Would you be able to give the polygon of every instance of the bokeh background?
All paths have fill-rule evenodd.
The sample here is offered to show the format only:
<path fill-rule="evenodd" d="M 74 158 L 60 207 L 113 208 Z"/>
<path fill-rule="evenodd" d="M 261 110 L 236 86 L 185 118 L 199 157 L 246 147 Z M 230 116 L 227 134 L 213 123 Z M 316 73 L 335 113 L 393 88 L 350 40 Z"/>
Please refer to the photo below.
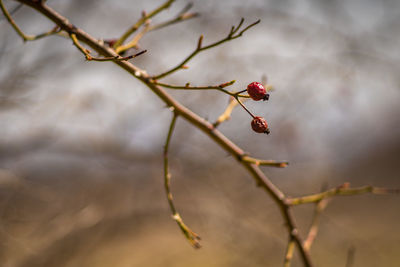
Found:
<path fill-rule="evenodd" d="M 279 211 L 271 199 L 233 159 L 203 134 L 184 121 L 179 120 L 171 146 L 172 189 L 177 207 L 187 224 L 201 235 L 203 248 L 195 250 L 188 244 L 171 218 L 163 188 L 162 151 L 171 114 L 154 94 L 133 78 L 111 63 L 87 62 L 70 41 L 55 36 L 24 44 L 2 16 L 0 26 L 0 263 L 4 267 L 46 266 L 281 266 L 287 241 L 286 231 Z M 400 2 L 395 0 L 375 1 L 348 0 L 314 1 L 251 0 L 245 1 L 203 1 L 194 1 L 193 11 L 201 13 L 198 18 L 150 33 L 141 40 L 140 47 L 149 51 L 134 62 L 151 74 L 157 74 L 175 65 L 194 49 L 200 34 L 204 34 L 204 44 L 223 38 L 242 16 L 250 23 L 260 18 L 262 22 L 239 39 L 202 53 L 190 62 L 189 67 L 164 80 L 175 84 L 210 85 L 237 79 L 232 89 L 238 90 L 266 75 L 275 88 L 268 103 L 248 102 L 248 107 L 258 115 L 266 117 L 272 130 L 269 136 L 255 134 L 249 127 L 250 117 L 238 107 L 231 119 L 220 126 L 220 130 L 245 150 L 259 158 L 289 160 L 290 166 L 284 169 L 264 169 L 272 181 L 288 195 L 298 196 L 319 191 L 322 186 L 334 187 L 348 181 L 354 186 L 369 184 L 399 189 L 400 153 Z M 399 196 L 364 196 L 334 198 L 321 218 L 320 232 L 311 252 L 317 266 L 400 266 Z M 163 1 L 51 1 L 47 3 L 69 19 L 73 23 L 98 38 L 116 38 L 139 18 L 142 10 L 150 11 Z M 176 98 L 210 121 L 215 121 L 227 105 L 227 96 L 217 92 L 171 92 Z M 54 26 L 27 7 L 22 7 L 13 16 L 26 33 L 35 34 Z M 303 236 L 309 227 L 313 205 L 298 207 L 296 213 Z M 178 0 L 171 8 L 152 20 L 155 24 L 176 15 L 188 2 Z M 17 6 L 16 2 L 5 1 L 10 11 Z M 292 266 L 302 266 L 297 256 Z M 349 263 L 349 250 L 354 257 L 353 263 Z"/>

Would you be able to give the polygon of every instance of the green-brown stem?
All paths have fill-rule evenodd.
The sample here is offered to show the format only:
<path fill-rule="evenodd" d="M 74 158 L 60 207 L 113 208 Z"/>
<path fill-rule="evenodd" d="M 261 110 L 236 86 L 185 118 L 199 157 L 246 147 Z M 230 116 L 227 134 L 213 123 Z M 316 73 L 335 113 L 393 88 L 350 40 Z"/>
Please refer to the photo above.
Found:
<path fill-rule="evenodd" d="M 166 141 L 164 147 L 164 184 L 167 197 L 170 208 L 172 214 L 172 218 L 176 221 L 182 232 L 194 248 L 200 248 L 200 242 L 199 244 L 200 237 L 188 227 L 185 224 L 176 209 L 173 201 L 173 197 L 170 189 L 170 185 L 171 175 L 169 171 L 169 163 L 168 157 L 169 147 L 171 139 L 174 129 L 178 115 L 177 113 L 173 112 L 173 117 L 171 121 Z"/>
<path fill-rule="evenodd" d="M 347 184 L 330 189 L 324 192 L 295 198 L 288 198 L 286 202 L 290 205 L 296 205 L 319 202 L 320 200 L 338 195 L 343 196 L 355 195 L 368 193 L 377 194 L 400 194 L 400 189 L 392 189 L 382 188 L 370 186 L 365 186 L 354 188 L 350 188 Z"/>
<path fill-rule="evenodd" d="M 295 246 L 295 242 L 291 237 L 290 239 L 287 246 L 284 261 L 284 267 L 290 267 L 292 262 L 294 251 Z"/>
<path fill-rule="evenodd" d="M 41 33 L 43 34 L 33 35 L 28 35 L 23 32 L 15 22 L 12 18 L 11 15 L 5 7 L 3 1 L 4 0 L 0 0 L 0 8 L 2 11 L 5 17 L 17 33 L 23 40 L 23 42 L 36 40 L 50 35 L 57 34 L 60 30 L 58 26 L 54 28 L 47 32 Z"/>

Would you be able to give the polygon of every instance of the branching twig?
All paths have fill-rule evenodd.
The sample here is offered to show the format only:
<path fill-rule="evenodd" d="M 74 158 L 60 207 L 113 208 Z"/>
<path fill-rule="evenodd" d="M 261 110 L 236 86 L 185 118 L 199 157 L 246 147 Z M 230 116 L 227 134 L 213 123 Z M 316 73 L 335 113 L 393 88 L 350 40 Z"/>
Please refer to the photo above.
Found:
<path fill-rule="evenodd" d="M 122 45 L 129 37 L 131 35 L 141 26 L 149 19 L 156 15 L 165 9 L 166 9 L 176 0 L 168 0 L 165 2 L 157 8 L 148 14 L 143 14 L 143 16 L 130 28 L 118 39 L 114 45 L 115 49 Z"/>
<path fill-rule="evenodd" d="M 150 24 L 146 22 L 145 26 L 138 34 L 134 36 L 130 42 L 125 45 L 122 45 L 116 48 L 115 49 L 118 54 L 119 54 L 127 50 L 132 48 L 137 47 L 138 43 L 143 36 L 150 30 Z"/>
<path fill-rule="evenodd" d="M 224 89 L 224 88 L 234 84 L 236 80 L 232 80 L 232 81 L 224 83 L 214 86 L 191 86 L 189 82 L 187 84 L 183 86 L 173 85 L 156 81 L 153 81 L 154 84 L 157 85 L 167 88 L 171 89 L 184 90 L 217 90 L 234 97 L 239 96 L 237 97 L 249 98 L 249 96 L 245 95 L 241 95 L 236 92 L 231 92 L 227 90 Z"/>
<path fill-rule="evenodd" d="M 301 197 L 293 198 L 288 198 L 286 202 L 290 205 L 297 205 L 309 203 L 315 203 L 320 201 L 320 200 L 338 195 L 344 196 L 349 195 L 355 195 L 369 193 L 381 195 L 382 194 L 400 194 L 400 189 L 392 189 L 384 188 L 369 186 L 365 186 L 353 188 L 350 188 L 348 182 L 342 185 L 331 189 L 321 193 L 309 195 Z"/>
<path fill-rule="evenodd" d="M 164 77 L 171 74 L 180 69 L 189 61 L 200 52 L 214 47 L 219 45 L 223 43 L 237 38 L 242 36 L 243 33 L 260 22 L 260 19 L 255 22 L 249 25 L 243 29 L 239 32 L 238 32 L 244 21 L 243 17 L 237 27 L 233 26 L 232 27 L 230 33 L 224 38 L 219 41 L 218 41 L 206 46 L 202 46 L 203 35 L 199 36 L 198 44 L 195 50 L 188 56 L 179 64 L 175 67 L 161 74 L 153 76 L 152 78 L 156 80 Z"/>
<path fill-rule="evenodd" d="M 223 122 L 230 119 L 231 113 L 232 113 L 234 108 L 238 105 L 238 102 L 234 100 L 234 97 L 232 97 L 229 99 L 229 103 L 228 105 L 224 111 L 213 124 L 214 127 L 217 127 Z"/>
<path fill-rule="evenodd" d="M 118 54 L 135 47 L 138 47 L 138 44 L 141 38 L 148 32 L 156 30 L 176 23 L 193 18 L 198 16 L 198 13 L 186 13 L 192 6 L 194 4 L 189 3 L 176 17 L 172 19 L 158 24 L 152 25 L 150 24 L 150 20 L 148 19 L 141 24 L 145 24 L 145 27 L 138 34 L 133 37 L 131 41 L 124 45 L 122 44 L 116 47 L 115 48 L 115 43 L 113 46 Z M 145 16 L 147 15 L 142 15 Z"/>
<path fill-rule="evenodd" d="M 56 34 L 60 32 L 60 28 L 57 26 L 52 29 L 49 31 L 41 34 L 35 35 L 28 35 L 23 32 L 15 22 L 12 18 L 11 15 L 5 7 L 3 3 L 3 0 L 0 0 L 0 7 L 5 17 L 17 33 L 23 40 L 23 42 L 36 40 L 50 35 Z"/>
<path fill-rule="evenodd" d="M 200 238 L 196 233 L 194 233 L 191 229 L 185 225 L 181 217 L 177 211 L 174 204 L 172 194 L 170 188 L 170 183 L 171 175 L 169 171 L 168 154 L 170 141 L 172 136 L 178 114 L 174 112 L 174 114 L 170 125 L 165 144 L 164 149 L 164 183 L 168 201 L 171 211 L 172 217 L 177 223 L 183 233 L 188 240 L 192 245 L 193 247 L 197 248 L 201 247 L 199 242 Z"/>
<path fill-rule="evenodd" d="M 328 204 L 330 199 L 323 199 L 316 203 L 316 205 L 313 217 L 309 231 L 307 236 L 304 242 L 304 249 L 308 250 L 309 251 L 317 235 L 319 227 L 320 219 L 321 214 Z"/>
<path fill-rule="evenodd" d="M 196 17 L 199 16 L 199 13 L 187 13 L 187 11 L 194 5 L 191 3 L 189 3 L 180 11 L 176 17 L 167 21 L 151 26 L 150 27 L 149 31 L 152 31 L 160 29 L 174 24 L 182 21 L 191 19 Z"/>
<path fill-rule="evenodd" d="M 106 57 L 95 57 L 91 56 L 90 51 L 82 46 L 74 33 L 71 33 L 70 36 L 71 40 L 72 38 L 73 43 L 84 55 L 87 61 L 126 61 L 141 55 L 142 54 L 143 54 L 148 51 L 146 50 L 144 50 L 137 53 L 136 54 L 124 57 L 117 55 L 118 56 Z"/>

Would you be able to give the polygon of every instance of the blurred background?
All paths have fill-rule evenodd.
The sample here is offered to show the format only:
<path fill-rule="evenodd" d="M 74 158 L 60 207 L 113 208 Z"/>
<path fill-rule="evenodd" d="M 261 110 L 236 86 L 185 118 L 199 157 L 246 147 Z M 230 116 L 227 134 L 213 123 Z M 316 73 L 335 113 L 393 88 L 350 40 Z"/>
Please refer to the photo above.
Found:
<path fill-rule="evenodd" d="M 162 152 L 171 114 L 154 94 L 125 72 L 109 62 L 87 62 L 69 40 L 53 37 L 24 44 L 2 16 L 0 22 L 0 264 L 6 267 L 42 266 L 281 266 L 287 241 L 286 231 L 279 211 L 269 196 L 259 189 L 243 168 L 212 141 L 185 121 L 179 120 L 170 147 L 172 187 L 176 205 L 186 223 L 202 237 L 202 249 L 194 250 L 187 242 L 171 217 L 163 188 Z M 212 85 L 236 79 L 232 90 L 244 89 L 249 82 L 260 81 L 264 74 L 275 87 L 268 102 L 247 102 L 248 109 L 268 120 L 271 130 L 270 136 L 252 133 L 249 115 L 237 107 L 231 119 L 219 127 L 224 134 L 255 157 L 290 161 L 286 169 L 264 169 L 269 178 L 288 195 L 297 196 L 317 192 L 325 185 L 333 187 L 349 181 L 354 187 L 368 184 L 399 189 L 400 153 L 400 2 L 395 0 L 376 1 L 346 0 L 317 1 L 313 0 L 293 1 L 272 0 L 224 1 L 194 1 L 193 11 L 201 13 L 198 18 L 150 33 L 141 40 L 140 47 L 149 51 L 133 62 L 151 74 L 158 74 L 177 64 L 196 47 L 198 37 L 204 33 L 204 45 L 220 39 L 244 16 L 246 25 L 260 18 L 262 22 L 240 38 L 200 54 L 187 65 L 191 66 L 163 80 L 175 84 Z M 316 266 L 400 266 L 399 196 L 363 196 L 335 197 L 321 217 L 320 232 L 311 250 Z M 48 4 L 93 36 L 104 39 L 118 37 L 139 18 L 142 10 L 151 11 L 163 1 L 49 1 Z M 178 100 L 213 123 L 229 103 L 227 96 L 215 91 L 199 92 L 170 91 Z M 47 20 L 27 7 L 22 7 L 12 16 L 26 33 L 37 34 L 54 27 Z M 303 236 L 309 227 L 314 207 L 309 205 L 295 209 Z M 154 19 L 154 24 L 173 17 L 189 2 L 179 0 L 174 5 Z M 19 4 L 6 0 L 7 9 L 12 10 Z M 353 251 L 354 262 L 347 265 L 349 251 Z M 293 266 L 302 266 L 297 254 Z"/>

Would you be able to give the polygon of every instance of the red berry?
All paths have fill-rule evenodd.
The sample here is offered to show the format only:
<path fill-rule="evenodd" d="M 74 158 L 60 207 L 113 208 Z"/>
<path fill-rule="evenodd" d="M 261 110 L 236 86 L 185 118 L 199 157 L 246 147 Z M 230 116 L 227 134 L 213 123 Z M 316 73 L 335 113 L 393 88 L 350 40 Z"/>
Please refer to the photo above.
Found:
<path fill-rule="evenodd" d="M 251 82 L 247 87 L 247 91 L 250 97 L 255 101 L 264 100 L 264 101 L 269 99 L 269 94 L 267 94 L 266 90 L 262 84 L 257 82 Z"/>
<path fill-rule="evenodd" d="M 258 133 L 264 133 L 269 134 L 270 132 L 267 121 L 264 118 L 260 117 L 257 116 L 256 118 L 255 116 L 251 123 L 251 126 L 254 131 Z"/>

